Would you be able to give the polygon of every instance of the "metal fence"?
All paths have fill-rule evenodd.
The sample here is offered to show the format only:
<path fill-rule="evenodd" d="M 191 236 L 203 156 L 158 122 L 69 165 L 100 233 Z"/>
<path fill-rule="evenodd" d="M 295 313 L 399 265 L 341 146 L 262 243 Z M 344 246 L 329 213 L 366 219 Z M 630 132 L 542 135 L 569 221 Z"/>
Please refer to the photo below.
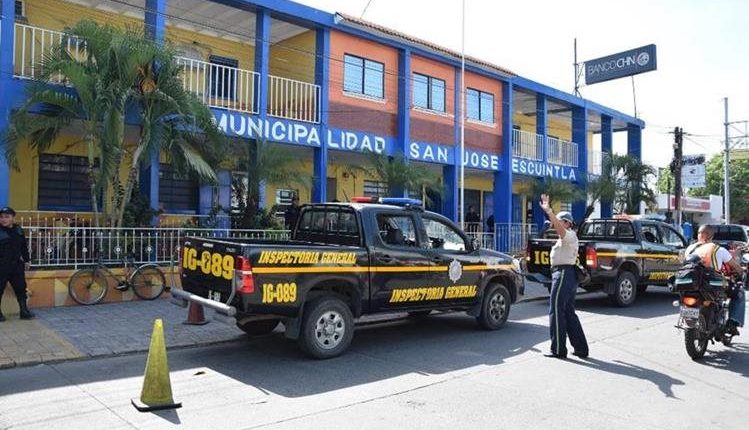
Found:
<path fill-rule="evenodd" d="M 320 113 L 321 89 L 320 85 L 313 84 L 276 76 L 268 75 L 268 115 L 278 117 L 307 122 L 316 123 L 320 122 Z"/>
<path fill-rule="evenodd" d="M 536 133 L 515 129 L 513 129 L 513 156 L 516 157 L 539 161 L 543 159 L 543 136 Z"/>
<path fill-rule="evenodd" d="M 578 147 L 577 143 L 572 142 L 561 139 L 551 137 L 547 137 L 547 158 L 550 163 L 557 164 L 565 166 L 578 167 Z"/>
<path fill-rule="evenodd" d="M 533 224 L 522 223 L 511 223 L 509 224 L 495 224 L 495 232 L 496 236 L 495 241 L 497 250 L 513 255 L 517 255 L 524 254 L 526 249 L 528 240 L 537 233 L 537 226 Z"/>
<path fill-rule="evenodd" d="M 132 257 L 138 265 L 147 262 L 166 264 L 177 259 L 179 248 L 187 236 L 226 238 L 236 238 L 278 240 L 285 240 L 289 238 L 289 232 L 284 230 L 257 230 L 162 228 L 116 228 L 33 226 L 25 229 L 31 257 L 31 266 L 38 268 L 76 268 L 95 263 L 99 258 L 107 262 L 118 262 L 127 257 Z"/>

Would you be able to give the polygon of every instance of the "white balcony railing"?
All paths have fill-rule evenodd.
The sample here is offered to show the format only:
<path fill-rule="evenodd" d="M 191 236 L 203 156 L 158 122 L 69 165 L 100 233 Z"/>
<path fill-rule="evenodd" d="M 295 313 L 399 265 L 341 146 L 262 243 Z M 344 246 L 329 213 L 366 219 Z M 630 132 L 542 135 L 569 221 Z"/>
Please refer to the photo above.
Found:
<path fill-rule="evenodd" d="M 259 113 L 256 98 L 256 92 L 259 88 L 260 75 L 256 72 L 187 58 L 179 57 L 177 62 L 183 66 L 183 88 L 195 94 L 208 106 L 255 114 Z"/>
<path fill-rule="evenodd" d="M 14 76 L 18 78 L 38 79 L 42 77 L 44 59 L 51 49 L 64 43 L 70 56 L 74 58 L 83 59 L 85 55 L 85 42 L 72 37 L 66 37 L 65 33 L 16 23 L 15 28 Z M 64 77 L 58 74 L 50 77 L 51 82 L 64 83 Z"/>
<path fill-rule="evenodd" d="M 269 75 L 268 84 L 268 115 L 278 117 L 307 122 L 311 122 L 316 123 L 320 121 L 320 105 L 321 87 L 317 85 L 290 79 Z"/>
<path fill-rule="evenodd" d="M 551 137 L 547 137 L 547 159 L 549 163 L 578 168 L 578 146 L 576 143 Z"/>
<path fill-rule="evenodd" d="M 600 176 L 602 172 L 603 152 L 599 151 L 588 151 L 588 174 L 595 176 Z"/>
<path fill-rule="evenodd" d="M 516 157 L 539 161 L 543 159 L 543 136 L 535 133 L 514 129 L 513 130 L 513 156 Z"/>
<path fill-rule="evenodd" d="M 178 57 L 178 62 L 184 67 L 183 84 L 185 89 L 197 95 L 207 106 L 255 114 L 260 113 L 257 94 L 260 88 L 260 75 L 253 71 L 211 63 L 200 60 Z M 62 32 L 16 23 L 15 28 L 14 77 L 28 79 L 41 79 L 45 57 L 53 47 L 65 43 L 69 54 L 74 58 L 84 59 L 85 55 L 85 41 L 68 36 Z M 320 121 L 321 86 L 272 75 L 268 75 L 268 115 L 281 118 L 316 123 Z M 51 76 L 52 82 L 65 84 L 65 77 L 61 75 Z"/>

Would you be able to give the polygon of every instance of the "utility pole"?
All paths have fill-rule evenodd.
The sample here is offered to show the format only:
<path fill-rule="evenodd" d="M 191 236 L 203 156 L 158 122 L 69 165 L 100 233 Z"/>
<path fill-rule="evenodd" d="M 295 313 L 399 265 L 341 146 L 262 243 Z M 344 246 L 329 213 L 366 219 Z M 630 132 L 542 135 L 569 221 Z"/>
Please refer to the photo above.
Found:
<path fill-rule="evenodd" d="M 676 225 L 681 227 L 682 221 L 682 173 L 681 175 L 682 168 L 683 134 L 683 129 L 679 127 L 675 127 L 674 132 L 674 159 L 671 166 L 674 177 L 675 187 L 674 193 L 675 197 L 675 203 L 674 208 Z"/>
<path fill-rule="evenodd" d="M 730 224 L 730 187 L 729 183 L 730 151 L 729 126 L 728 113 L 728 98 L 725 96 L 724 101 L 725 121 L 724 119 L 725 135 L 725 143 L 724 166 L 724 224 Z"/>

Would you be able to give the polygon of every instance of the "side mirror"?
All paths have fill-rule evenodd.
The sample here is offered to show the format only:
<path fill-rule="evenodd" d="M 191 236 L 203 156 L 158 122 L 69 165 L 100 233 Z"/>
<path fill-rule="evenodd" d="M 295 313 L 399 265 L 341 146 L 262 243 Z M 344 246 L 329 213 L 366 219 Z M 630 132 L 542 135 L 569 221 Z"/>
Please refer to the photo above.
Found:
<path fill-rule="evenodd" d="M 471 245 L 473 250 L 477 250 L 481 249 L 481 243 L 478 239 L 474 238 L 472 239 L 471 240 Z"/>
<path fill-rule="evenodd" d="M 749 253 L 744 253 L 743 255 L 742 253 L 741 259 L 742 263 L 747 264 L 749 264 Z"/>

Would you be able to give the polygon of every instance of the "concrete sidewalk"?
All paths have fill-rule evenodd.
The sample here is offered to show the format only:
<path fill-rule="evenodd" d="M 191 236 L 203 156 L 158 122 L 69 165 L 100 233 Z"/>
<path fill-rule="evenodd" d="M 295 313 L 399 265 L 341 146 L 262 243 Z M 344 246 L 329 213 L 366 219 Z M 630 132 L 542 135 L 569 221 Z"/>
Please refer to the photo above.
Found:
<path fill-rule="evenodd" d="M 8 315 L 8 320 L 0 324 L 0 368 L 13 367 L 68 360 L 136 353 L 148 350 L 154 320 L 160 318 L 164 321 L 167 347 L 173 348 L 203 345 L 240 340 L 245 335 L 235 326 L 216 321 L 200 326 L 181 324 L 186 318 L 187 310 L 170 304 L 167 300 L 111 303 L 88 306 L 77 306 L 35 309 L 36 319 L 23 321 L 18 319 L 18 315 Z M 527 282 L 525 294 L 519 302 L 548 299 L 548 291 L 540 284 Z M 404 315 L 389 314 L 384 316 L 365 317 L 363 322 L 371 323 Z M 210 320 L 212 312 L 206 310 L 206 316 Z"/>
<path fill-rule="evenodd" d="M 95 305 L 34 309 L 37 319 L 24 321 L 18 319 L 16 315 L 9 315 L 7 321 L 0 323 L 0 368 L 84 358 L 116 355 L 148 351 L 154 320 L 160 317 L 164 322 L 167 348 L 204 345 L 242 339 L 243 333 L 235 326 L 213 321 L 201 326 L 181 324 L 186 318 L 187 310 L 173 305 L 167 300 L 137 301 Z M 209 321 L 211 312 L 206 312 Z"/>

